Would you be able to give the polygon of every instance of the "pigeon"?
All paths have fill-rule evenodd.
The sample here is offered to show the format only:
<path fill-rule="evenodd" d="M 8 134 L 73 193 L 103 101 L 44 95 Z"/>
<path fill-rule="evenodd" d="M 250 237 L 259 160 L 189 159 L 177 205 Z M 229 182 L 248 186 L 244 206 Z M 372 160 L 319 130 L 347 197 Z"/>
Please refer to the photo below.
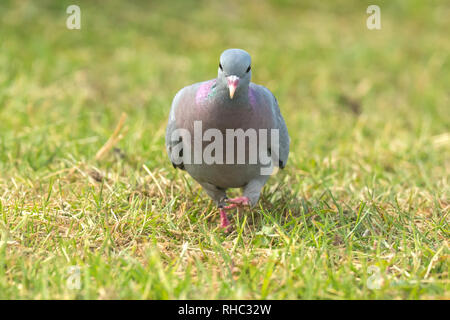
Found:
<path fill-rule="evenodd" d="M 285 121 L 282 116 L 275 96 L 265 87 L 251 82 L 251 55 L 242 49 L 227 49 L 220 56 L 217 78 L 183 87 L 175 96 L 172 103 L 166 133 L 166 150 L 174 167 L 188 172 L 193 179 L 197 181 L 219 208 L 221 227 L 230 231 L 230 222 L 227 216 L 227 210 L 243 206 L 253 207 L 258 201 L 263 187 L 273 171 L 263 172 L 265 168 L 284 168 L 288 159 L 290 140 Z M 227 198 L 226 191 L 230 188 L 242 188 L 243 196 L 235 198 Z M 214 160 L 201 158 L 209 151 Z M 243 134 L 243 142 L 240 146 L 238 140 Z M 259 156 L 250 160 L 255 153 Z"/>

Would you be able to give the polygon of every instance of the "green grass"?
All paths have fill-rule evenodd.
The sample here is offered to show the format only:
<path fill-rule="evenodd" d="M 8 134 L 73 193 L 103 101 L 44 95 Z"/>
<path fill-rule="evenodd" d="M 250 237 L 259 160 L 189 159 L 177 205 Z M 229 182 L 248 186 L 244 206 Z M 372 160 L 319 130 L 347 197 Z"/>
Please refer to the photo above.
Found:
<path fill-rule="evenodd" d="M 221 298 L 278 299 L 450 299 L 449 257 L 450 161 L 450 39 L 448 35 L 450 8 L 447 1 L 376 1 L 381 7 L 382 30 L 370 31 L 366 28 L 366 7 L 374 2 L 344 1 L 296 5 L 294 1 L 240 1 L 118 2 L 76 1 L 82 12 L 82 29 L 74 32 L 65 28 L 66 7 L 75 1 L 0 1 L 0 299 L 114 299 L 210 299 Z M 186 173 L 172 168 L 164 150 L 164 132 L 172 97 L 182 86 L 215 77 L 219 54 L 228 47 L 243 47 L 253 55 L 253 81 L 271 88 L 278 99 L 292 139 L 290 157 L 286 169 L 270 179 L 256 208 L 231 216 L 236 229 L 229 235 L 218 230 L 218 212 L 202 190 Z M 94 156 L 112 134 L 123 112 L 128 116 L 122 131 L 123 137 L 101 161 Z M 79 290 L 70 288 L 70 266 L 78 266 L 82 284 Z M 369 289 L 375 265 L 382 280 L 380 289 Z"/>

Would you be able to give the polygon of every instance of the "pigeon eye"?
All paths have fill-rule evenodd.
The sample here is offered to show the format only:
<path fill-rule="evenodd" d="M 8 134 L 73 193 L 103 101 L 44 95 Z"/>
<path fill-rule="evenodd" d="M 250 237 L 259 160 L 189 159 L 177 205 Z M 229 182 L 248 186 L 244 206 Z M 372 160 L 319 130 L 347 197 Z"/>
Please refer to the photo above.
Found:
<path fill-rule="evenodd" d="M 219 62 L 219 66 L 220 70 L 222 70 L 223 72 L 223 68 L 221 64 Z"/>
<path fill-rule="evenodd" d="M 249 66 L 246 71 L 247 73 L 251 70 L 251 66 Z"/>

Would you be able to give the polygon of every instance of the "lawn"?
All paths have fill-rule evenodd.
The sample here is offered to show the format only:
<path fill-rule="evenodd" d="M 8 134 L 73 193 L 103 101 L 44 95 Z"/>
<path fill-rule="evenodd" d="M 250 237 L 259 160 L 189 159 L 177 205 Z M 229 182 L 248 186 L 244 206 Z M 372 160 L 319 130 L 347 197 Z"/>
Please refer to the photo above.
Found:
<path fill-rule="evenodd" d="M 294 1 L 86 1 L 0 1 L 0 299 L 450 299 L 449 253 L 450 169 L 450 5 L 445 1 L 343 1 L 298 3 Z M 291 136 L 291 153 L 286 168 L 270 179 L 256 208 L 229 215 L 235 228 L 229 235 L 220 230 L 218 211 L 200 187 L 183 171 L 173 169 L 164 148 L 165 128 L 173 96 L 182 86 L 216 77 L 219 53 L 231 47 L 243 48 L 253 56 L 253 81 L 269 88 L 277 97 Z M 73 3 L 81 7 L 81 30 L 66 29 L 66 7 Z M 381 30 L 366 29 L 366 7 L 377 3 L 381 9 Z M 111 136 L 109 147 L 99 152 Z"/>

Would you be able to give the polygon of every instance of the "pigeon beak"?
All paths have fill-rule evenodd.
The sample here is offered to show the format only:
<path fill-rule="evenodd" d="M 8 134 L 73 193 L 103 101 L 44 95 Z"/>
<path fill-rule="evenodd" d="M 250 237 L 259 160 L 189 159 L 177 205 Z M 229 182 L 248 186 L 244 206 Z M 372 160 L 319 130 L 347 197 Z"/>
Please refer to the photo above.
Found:
<path fill-rule="evenodd" d="M 239 83 L 239 77 L 235 76 L 236 75 L 232 75 L 227 77 L 227 81 L 229 90 L 230 99 L 233 99 L 236 89 Z"/>

